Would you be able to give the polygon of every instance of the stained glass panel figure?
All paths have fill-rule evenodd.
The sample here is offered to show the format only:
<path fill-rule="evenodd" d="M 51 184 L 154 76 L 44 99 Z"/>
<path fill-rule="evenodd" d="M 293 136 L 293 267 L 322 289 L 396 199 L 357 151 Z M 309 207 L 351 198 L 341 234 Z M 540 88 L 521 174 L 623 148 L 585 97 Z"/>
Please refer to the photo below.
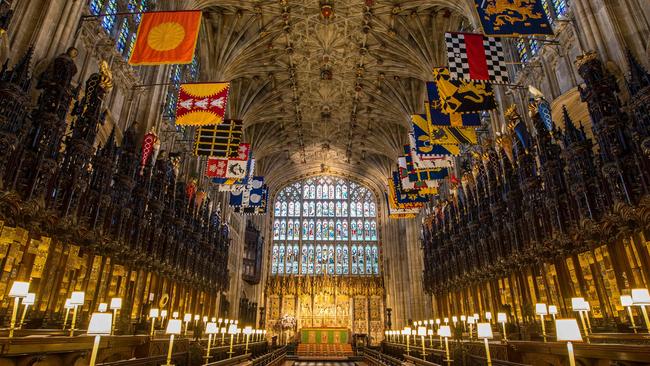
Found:
<path fill-rule="evenodd" d="M 321 202 L 317 202 L 316 205 L 316 216 L 320 217 L 323 216 L 322 213 L 322 204 Z"/>
<path fill-rule="evenodd" d="M 293 272 L 294 274 L 298 274 L 298 270 L 299 262 L 298 264 L 299 254 L 299 249 L 298 245 L 294 245 L 293 248 L 293 259 L 292 257 Z"/>
<path fill-rule="evenodd" d="M 329 205 L 328 213 L 330 217 L 334 217 L 335 216 L 334 203 L 335 202 L 329 202 L 328 207 Z"/>
<path fill-rule="evenodd" d="M 322 185 L 318 185 L 316 189 L 316 198 L 318 199 L 322 199 L 323 197 L 323 189 Z"/>
<path fill-rule="evenodd" d="M 301 273 L 303 274 L 307 274 L 308 272 L 308 250 L 307 246 L 302 246 L 301 259 Z"/>
<path fill-rule="evenodd" d="M 287 216 L 287 202 L 282 202 L 281 207 L 281 215 L 279 215 L 283 217 Z"/>
<path fill-rule="evenodd" d="M 366 274 L 372 274 L 373 272 L 373 266 L 372 251 L 371 246 L 366 246 L 365 249 L 365 253 L 366 253 L 365 257 L 366 265 Z"/>
<path fill-rule="evenodd" d="M 279 220 L 276 219 L 274 222 L 273 236 L 274 240 L 279 240 L 280 238 L 280 225 Z"/>
<path fill-rule="evenodd" d="M 294 216 L 294 203 L 292 202 L 291 201 L 288 205 L 288 216 Z"/>
<path fill-rule="evenodd" d="M 336 248 L 336 274 L 340 276 L 343 272 L 343 258 L 342 247 L 339 243 Z"/>
<path fill-rule="evenodd" d="M 303 220 L 302 225 L 302 240 L 308 240 L 308 233 L 309 231 L 308 226 L 308 222 L 307 220 Z"/>
<path fill-rule="evenodd" d="M 378 247 L 375 245 L 373 245 L 372 248 L 372 256 L 373 270 L 373 274 L 378 275 L 379 273 L 379 266 L 378 262 L 379 258 Z"/>
<path fill-rule="evenodd" d="M 310 244 L 308 254 L 309 252 L 308 263 L 308 274 L 314 274 L 315 251 L 313 245 L 311 245 Z"/>
<path fill-rule="evenodd" d="M 336 215 L 337 217 L 341 217 L 342 215 L 342 209 L 341 202 L 336 202 Z"/>
<path fill-rule="evenodd" d="M 335 265 L 334 246 L 330 245 L 328 249 L 327 266 L 328 275 L 329 274 L 335 274 Z"/>
<path fill-rule="evenodd" d="M 336 240 L 342 240 L 342 224 L 340 220 L 337 220 L 336 223 L 336 234 L 335 236 Z"/>
<path fill-rule="evenodd" d="M 293 238 L 293 223 L 290 219 L 287 224 L 287 238 L 288 240 L 292 240 Z"/>
<path fill-rule="evenodd" d="M 344 246 L 343 249 L 343 258 L 342 262 L 343 268 L 343 275 L 348 275 L 349 273 L 349 253 L 348 246 Z"/>
<path fill-rule="evenodd" d="M 365 262 L 364 247 L 360 245 L 357 249 L 357 266 L 358 274 L 362 275 L 365 274 Z"/>
<path fill-rule="evenodd" d="M 276 202 L 274 206 L 274 215 L 277 216 L 275 217 L 280 216 L 281 211 L 280 210 L 281 204 L 280 202 Z"/>
<path fill-rule="evenodd" d="M 351 223 L 351 240 L 357 240 L 357 226 L 356 221 L 353 220 Z"/>
<path fill-rule="evenodd" d="M 293 273 L 292 268 L 293 270 L 292 262 L 293 264 L 293 253 L 292 246 L 288 245 L 286 249 L 285 266 L 285 274 L 289 274 L 289 275 Z"/>
<path fill-rule="evenodd" d="M 319 219 L 316 223 L 316 240 L 322 240 L 322 227 L 321 222 Z"/>
<path fill-rule="evenodd" d="M 322 260 L 323 256 L 322 249 L 320 245 L 317 245 L 316 248 L 316 261 L 315 272 L 313 272 L 317 275 L 322 273 Z"/>
<path fill-rule="evenodd" d="M 299 217 L 300 215 L 300 204 L 299 202 L 295 202 L 295 207 L 294 216 Z"/>
<path fill-rule="evenodd" d="M 314 220 L 309 220 L 309 240 L 313 240 L 315 239 L 314 232 L 315 231 L 314 224 Z"/>
<path fill-rule="evenodd" d="M 272 266 L 271 273 L 273 274 L 277 274 L 279 258 L 279 249 L 277 245 L 274 245 L 272 251 L 272 261 L 271 259 Z"/>
<path fill-rule="evenodd" d="M 352 266 L 351 264 L 352 269 L 351 270 L 351 274 L 354 275 L 358 274 L 358 265 L 357 246 L 355 245 L 353 245 L 351 250 Z"/>
<path fill-rule="evenodd" d="M 278 274 L 283 274 L 284 272 L 284 263 L 285 253 L 285 249 L 284 245 L 280 245 L 279 247 L 278 264 Z"/>
<path fill-rule="evenodd" d="M 281 240 L 285 240 L 286 236 L 286 222 L 285 220 L 281 220 L 280 229 L 279 239 Z"/>

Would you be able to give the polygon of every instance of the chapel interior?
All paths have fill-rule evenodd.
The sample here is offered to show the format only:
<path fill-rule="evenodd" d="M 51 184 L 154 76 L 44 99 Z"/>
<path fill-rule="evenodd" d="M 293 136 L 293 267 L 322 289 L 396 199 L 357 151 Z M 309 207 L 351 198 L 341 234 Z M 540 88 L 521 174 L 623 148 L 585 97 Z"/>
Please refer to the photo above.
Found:
<path fill-rule="evenodd" d="M 646 0 L 0 0 L 0 366 L 236 366 L 563 366 L 650 366 L 650 135 L 650 2 Z"/>

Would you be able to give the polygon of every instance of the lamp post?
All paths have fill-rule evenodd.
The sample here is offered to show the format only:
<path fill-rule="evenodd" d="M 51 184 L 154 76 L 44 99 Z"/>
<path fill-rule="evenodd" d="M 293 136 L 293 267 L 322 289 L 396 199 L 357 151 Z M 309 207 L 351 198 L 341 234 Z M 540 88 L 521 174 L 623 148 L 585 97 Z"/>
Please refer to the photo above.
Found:
<path fill-rule="evenodd" d="M 422 358 L 425 359 L 426 359 L 425 337 L 427 335 L 427 331 L 426 327 L 422 326 L 419 326 L 417 330 L 417 334 L 421 337 L 422 349 Z"/>
<path fill-rule="evenodd" d="M 174 319 L 178 319 L 179 315 L 179 312 L 178 311 L 174 311 L 172 314 L 172 318 Z"/>
<path fill-rule="evenodd" d="M 170 335 L 170 339 L 169 344 L 167 357 L 165 366 L 171 366 L 174 337 L 176 335 L 180 335 L 181 333 L 182 324 L 181 320 L 177 319 L 172 319 L 168 321 L 166 330 L 166 334 Z"/>
<path fill-rule="evenodd" d="M 441 326 L 438 330 L 438 335 L 442 338 L 443 336 L 445 341 L 445 345 L 446 359 L 443 361 L 445 362 L 449 365 L 450 365 L 452 361 L 450 358 L 450 356 L 448 344 L 448 338 L 451 337 L 451 330 L 449 326 L 447 325 L 443 325 L 445 326 Z"/>
<path fill-rule="evenodd" d="M 165 323 L 165 319 L 166 319 L 168 315 L 168 311 L 165 309 L 160 311 L 161 322 L 161 326 L 164 327 Z"/>
<path fill-rule="evenodd" d="M 535 309 L 536 307 L 536 314 L 540 316 L 541 321 L 542 331 L 543 341 L 546 342 L 546 331 L 545 326 L 544 315 L 548 315 L 547 305 L 543 303 L 537 303 Z"/>
<path fill-rule="evenodd" d="M 232 358 L 233 354 L 233 347 L 234 337 L 238 330 L 236 324 L 230 324 L 228 330 L 229 335 L 230 333 L 230 346 L 228 354 L 228 358 Z"/>
<path fill-rule="evenodd" d="M 642 313 L 646 327 L 647 331 L 650 332 L 650 320 L 647 311 L 646 306 L 650 305 L 650 294 L 648 289 L 643 288 L 631 289 L 631 295 L 633 304 L 641 307 Z"/>
<path fill-rule="evenodd" d="M 573 298 L 572 299 L 572 307 L 573 311 L 577 311 L 579 313 L 585 336 L 588 339 L 589 334 L 587 326 L 582 312 L 587 310 L 585 303 L 584 298 L 580 297 L 575 297 Z M 557 325 L 557 320 L 556 323 Z"/>
<path fill-rule="evenodd" d="M 17 313 L 18 313 L 21 299 L 26 298 L 29 292 L 29 282 L 19 281 L 15 281 L 12 285 L 8 296 L 14 298 L 14 302 L 12 316 L 10 326 L 9 338 L 12 338 L 14 331 L 16 323 Z"/>
<path fill-rule="evenodd" d="M 428 329 L 427 331 L 428 337 L 429 335 L 430 348 L 433 348 L 433 343 L 432 338 L 433 340 L 434 330 L 432 329 Z"/>
<path fill-rule="evenodd" d="M 205 363 L 208 364 L 210 361 L 210 350 L 212 343 L 212 339 L 213 335 L 218 333 L 218 328 L 216 323 L 214 322 L 208 322 L 210 323 L 206 323 L 206 326 L 205 333 L 208 334 L 208 338 L 207 349 L 205 359 L 206 359 Z"/>
<path fill-rule="evenodd" d="M 558 311 L 557 306 L 553 305 L 549 305 L 548 308 L 548 312 L 552 317 L 554 322 L 556 320 L 556 316 L 558 313 Z"/>
<path fill-rule="evenodd" d="M 633 304 L 633 300 L 631 296 L 629 295 L 621 295 L 620 298 L 621 303 L 623 307 L 627 308 L 627 311 L 631 322 L 631 326 L 635 334 L 637 333 L 636 325 L 635 322 L 631 308 Z"/>
<path fill-rule="evenodd" d="M 88 326 L 87 335 L 95 335 L 91 357 L 89 362 L 89 366 L 95 366 L 99 347 L 100 341 L 101 336 L 107 336 L 111 334 L 112 326 L 112 322 L 113 314 L 104 312 L 97 312 L 92 314 L 90 321 Z"/>
<path fill-rule="evenodd" d="M 70 332 L 70 336 L 71 338 L 74 334 L 75 327 L 76 323 L 76 319 L 78 314 L 79 306 L 84 304 L 85 298 L 85 293 L 81 291 L 76 291 L 71 293 L 70 303 L 73 307 L 73 315 Z"/>
<path fill-rule="evenodd" d="M 439 328 L 441 323 L 441 321 L 438 317 L 435 321 L 437 327 Z"/>
<path fill-rule="evenodd" d="M 26 315 L 28 311 L 29 306 L 35 304 L 35 293 L 28 293 L 26 297 L 24 298 L 22 302 L 25 307 L 24 307 L 20 322 L 17 329 L 21 329 L 24 323 Z"/>
<path fill-rule="evenodd" d="M 457 327 L 458 317 L 454 315 L 453 317 L 452 315 L 452 323 L 455 329 Z M 463 315 L 461 315 L 461 321 L 463 321 L 464 323 L 465 319 L 464 321 L 465 316 Z"/>
<path fill-rule="evenodd" d="M 409 327 L 405 327 L 403 331 L 403 333 L 406 337 L 406 347 L 407 355 L 410 355 L 410 340 L 411 328 Z"/>
<path fill-rule="evenodd" d="M 159 309 L 155 308 L 151 308 L 153 309 L 150 309 L 149 316 L 151 320 L 151 325 L 150 336 L 153 337 L 154 337 L 155 327 L 155 323 L 156 319 L 159 315 Z"/>
<path fill-rule="evenodd" d="M 506 341 L 507 341 L 506 328 L 507 317 L 506 313 L 498 313 L 497 316 L 497 321 L 502 324 L 503 334 L 503 340 Z"/>
<path fill-rule="evenodd" d="M 490 323 L 491 325 L 492 317 L 492 313 L 488 311 L 488 312 L 485 313 L 485 317 L 489 324 Z"/>
<path fill-rule="evenodd" d="M 588 329 L 590 334 L 593 333 L 590 321 L 590 318 L 589 313 L 591 309 L 590 308 L 590 304 L 589 302 L 585 300 L 584 303 L 585 308 L 584 312 L 585 320 L 586 320 Z"/>
<path fill-rule="evenodd" d="M 112 324 L 111 329 L 111 335 L 114 335 L 115 329 L 115 324 L 117 316 L 117 311 L 121 309 L 122 305 L 122 299 L 118 297 L 114 298 L 111 298 L 110 304 L 110 308 L 113 312 Z"/>
<path fill-rule="evenodd" d="M 473 337 L 473 326 L 475 322 L 476 322 L 474 317 L 472 316 L 468 316 L 467 318 L 467 322 L 469 325 L 469 339 L 471 340 Z"/>
<path fill-rule="evenodd" d="M 70 311 L 73 307 L 70 302 L 72 301 L 70 299 L 66 299 L 65 304 L 64 302 L 64 307 L 66 310 L 62 329 L 65 330 L 67 324 L 67 320 L 69 316 L 69 313 Z"/>
<path fill-rule="evenodd" d="M 579 327 L 575 319 L 557 319 L 555 322 L 556 326 L 557 340 L 560 341 L 566 341 L 570 366 L 576 366 L 575 362 L 574 353 L 572 342 L 578 342 L 582 341 L 582 336 L 581 336 Z"/>
<path fill-rule="evenodd" d="M 246 339 L 245 346 L 245 350 L 244 354 L 248 354 L 249 338 L 252 333 L 252 327 L 250 326 L 246 326 L 243 330 L 244 335 L 245 333 Z"/>
<path fill-rule="evenodd" d="M 192 318 L 192 314 L 186 313 L 184 316 L 183 320 L 185 324 L 184 335 L 185 336 L 187 336 L 187 334 L 189 323 L 190 322 Z"/>
<path fill-rule="evenodd" d="M 487 366 L 492 366 L 492 364 L 490 352 L 488 339 L 492 339 L 493 335 L 490 323 L 477 323 L 477 338 L 483 338 L 486 352 Z"/>

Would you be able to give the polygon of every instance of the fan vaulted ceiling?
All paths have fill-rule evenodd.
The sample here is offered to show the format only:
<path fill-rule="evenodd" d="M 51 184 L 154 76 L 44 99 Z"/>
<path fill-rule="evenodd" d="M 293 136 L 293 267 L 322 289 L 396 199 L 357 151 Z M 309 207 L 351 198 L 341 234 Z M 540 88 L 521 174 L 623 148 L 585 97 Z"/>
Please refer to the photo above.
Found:
<path fill-rule="evenodd" d="M 471 2 L 467 0 L 394 1 L 368 0 L 345 1 L 341 0 L 253 1 L 225 0 L 196 0 L 190 7 L 204 9 L 203 28 L 199 42 L 203 80 L 232 80 L 228 116 L 244 120 L 246 140 L 252 144 L 257 163 L 255 172 L 265 176 L 272 188 L 303 175 L 324 172 L 352 175 L 381 189 L 393 166 L 402 146 L 407 140 L 410 113 L 423 113 L 424 81 L 429 80 L 431 67 L 444 64 L 444 32 L 471 28 Z"/>

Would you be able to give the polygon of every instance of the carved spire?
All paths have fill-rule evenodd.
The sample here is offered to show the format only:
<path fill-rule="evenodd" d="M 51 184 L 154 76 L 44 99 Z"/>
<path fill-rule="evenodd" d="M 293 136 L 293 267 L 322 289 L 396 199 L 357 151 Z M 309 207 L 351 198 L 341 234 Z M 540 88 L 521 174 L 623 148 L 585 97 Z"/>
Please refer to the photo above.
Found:
<path fill-rule="evenodd" d="M 31 63 L 33 56 L 34 48 L 30 47 L 25 54 L 14 67 L 12 70 L 8 70 L 7 64 L 8 60 L 3 66 L 2 72 L 0 74 L 0 81 L 11 83 L 19 87 L 22 92 L 28 92 L 31 85 Z"/>
<path fill-rule="evenodd" d="M 580 123 L 580 129 L 576 128 L 576 127 L 568 112 L 567 106 L 563 106 L 563 119 L 565 127 L 562 137 L 565 147 L 571 146 L 576 143 L 580 143 L 586 141 L 587 137 L 584 131 L 584 127 Z"/>
<path fill-rule="evenodd" d="M 636 59 L 633 55 L 629 49 L 627 52 L 627 60 L 629 65 L 630 71 L 628 83 L 628 87 L 631 95 L 635 96 L 638 92 L 647 87 L 650 86 L 650 75 L 647 71 Z"/>

